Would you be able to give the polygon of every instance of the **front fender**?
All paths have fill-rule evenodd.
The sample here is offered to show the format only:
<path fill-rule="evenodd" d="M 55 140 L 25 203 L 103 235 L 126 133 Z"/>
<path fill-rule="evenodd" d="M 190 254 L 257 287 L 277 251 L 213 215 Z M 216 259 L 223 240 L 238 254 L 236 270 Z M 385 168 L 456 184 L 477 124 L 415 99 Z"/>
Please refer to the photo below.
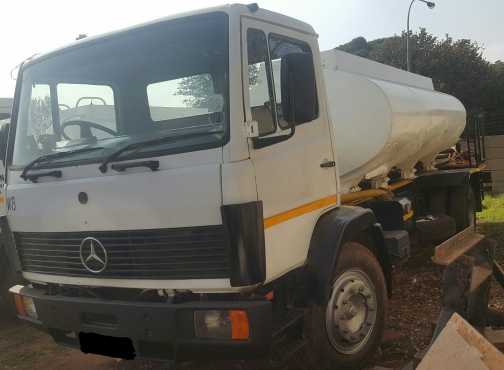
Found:
<path fill-rule="evenodd" d="M 308 258 L 307 270 L 311 284 L 311 292 L 314 299 L 318 302 L 324 302 L 328 297 L 335 267 L 344 244 L 352 240 L 357 241 L 361 239 L 363 235 L 370 235 L 373 245 L 365 245 L 376 254 L 384 272 L 389 290 L 391 281 L 391 264 L 385 244 L 381 227 L 377 222 L 372 210 L 359 207 L 342 206 L 329 211 L 320 218 L 315 227 L 311 240 Z"/>

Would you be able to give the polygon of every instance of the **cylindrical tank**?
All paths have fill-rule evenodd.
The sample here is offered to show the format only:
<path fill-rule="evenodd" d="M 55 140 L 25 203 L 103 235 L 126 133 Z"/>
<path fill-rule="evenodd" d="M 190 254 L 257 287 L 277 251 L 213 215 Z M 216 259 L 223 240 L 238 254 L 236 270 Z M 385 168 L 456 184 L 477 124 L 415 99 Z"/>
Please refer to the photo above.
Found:
<path fill-rule="evenodd" d="M 385 177 L 393 167 L 401 169 L 405 177 L 413 176 L 415 164 L 420 161 L 428 167 L 438 153 L 454 145 L 458 140 L 465 126 L 466 114 L 464 107 L 456 98 L 433 90 L 430 79 L 340 52 L 331 51 L 323 53 L 324 80 L 327 93 L 329 110 L 333 127 L 335 151 L 339 167 L 342 191 L 348 191 L 362 180 Z"/>

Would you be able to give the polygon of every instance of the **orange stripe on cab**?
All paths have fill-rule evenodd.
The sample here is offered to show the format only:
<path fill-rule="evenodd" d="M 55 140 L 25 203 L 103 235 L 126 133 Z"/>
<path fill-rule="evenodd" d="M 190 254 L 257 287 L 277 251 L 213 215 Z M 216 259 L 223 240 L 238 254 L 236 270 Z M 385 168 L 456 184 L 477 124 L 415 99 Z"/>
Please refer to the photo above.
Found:
<path fill-rule="evenodd" d="M 336 195 L 332 195 L 300 206 L 295 208 L 264 219 L 264 228 L 266 229 L 281 223 L 314 211 L 335 204 L 337 199 Z"/>
<path fill-rule="evenodd" d="M 276 225 L 319 209 L 327 207 L 336 204 L 337 198 L 336 194 L 305 204 L 295 208 L 272 216 L 264 219 L 264 229 L 267 229 Z M 399 189 L 412 183 L 414 181 L 409 179 L 400 181 L 390 186 L 386 189 L 372 189 L 356 192 L 341 195 L 341 204 L 350 204 L 354 205 L 367 200 L 382 197 L 389 195 L 394 191 Z"/>

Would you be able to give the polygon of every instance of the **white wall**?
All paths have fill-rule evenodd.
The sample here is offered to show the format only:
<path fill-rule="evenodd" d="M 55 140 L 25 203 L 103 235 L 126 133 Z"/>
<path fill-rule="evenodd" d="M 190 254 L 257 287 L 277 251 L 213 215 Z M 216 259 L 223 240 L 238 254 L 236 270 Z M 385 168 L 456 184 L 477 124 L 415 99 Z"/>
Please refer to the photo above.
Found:
<path fill-rule="evenodd" d="M 494 193 L 504 193 L 504 135 L 499 135 L 495 136 L 485 136 L 486 162 L 487 167 L 492 173 L 492 188 Z"/>

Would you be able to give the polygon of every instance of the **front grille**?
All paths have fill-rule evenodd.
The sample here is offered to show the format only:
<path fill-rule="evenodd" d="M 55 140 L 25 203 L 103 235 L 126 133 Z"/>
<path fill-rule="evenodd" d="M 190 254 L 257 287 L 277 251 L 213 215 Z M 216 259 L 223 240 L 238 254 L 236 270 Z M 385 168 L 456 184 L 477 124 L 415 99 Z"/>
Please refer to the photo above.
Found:
<path fill-rule="evenodd" d="M 204 279 L 229 277 L 229 257 L 223 225 L 150 230 L 91 232 L 45 233 L 31 233 L 19 232 L 14 235 L 23 271 L 55 275 L 128 279 Z M 80 244 L 87 237 L 93 237 L 100 241 L 107 252 L 108 259 L 106 268 L 101 273 L 94 273 L 87 270 L 81 262 Z"/>

